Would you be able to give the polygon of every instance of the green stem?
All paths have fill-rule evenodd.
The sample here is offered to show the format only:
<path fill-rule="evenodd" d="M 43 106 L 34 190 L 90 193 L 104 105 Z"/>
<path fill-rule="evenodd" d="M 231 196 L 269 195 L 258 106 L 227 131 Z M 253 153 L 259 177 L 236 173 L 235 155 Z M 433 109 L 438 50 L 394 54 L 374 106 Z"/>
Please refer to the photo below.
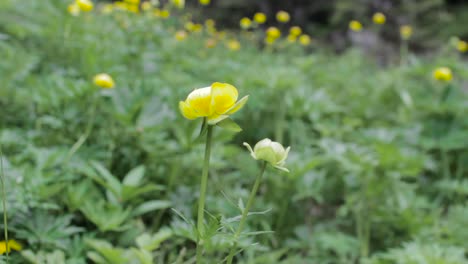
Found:
<path fill-rule="evenodd" d="M 208 177 L 208 172 L 210 163 L 211 147 L 213 128 L 214 127 L 208 124 L 207 133 L 207 138 L 206 142 L 204 162 L 203 167 L 200 188 L 200 193 L 198 207 L 197 229 L 198 233 L 197 241 L 196 256 L 196 264 L 201 264 L 202 253 L 203 249 L 203 241 L 202 239 L 204 230 L 204 210 Z"/>
<path fill-rule="evenodd" d="M 4 171 L 3 158 L 3 153 L 0 144 L 0 166 L 1 172 L 2 174 L 0 178 L 2 186 L 2 197 L 3 213 L 4 229 L 4 233 L 6 244 L 6 262 L 9 263 L 9 249 L 8 228 L 7 215 L 6 198 L 5 185 L 5 181 L 4 177 L 5 177 Z"/>
<path fill-rule="evenodd" d="M 452 85 L 448 84 L 447 84 L 442 93 L 440 99 L 440 103 L 444 103 L 448 98 L 450 94 L 452 89 Z"/>
<path fill-rule="evenodd" d="M 236 251 L 237 241 L 241 233 L 246 221 L 248 213 L 253 203 L 253 201 L 255 197 L 260 184 L 267 165 L 267 162 L 263 162 L 262 168 L 260 173 L 257 177 L 255 181 L 254 185 L 249 196 L 247 204 L 242 213 L 242 214 L 238 228 L 234 236 L 234 244 L 228 256 L 227 261 L 228 264 L 231 264 Z"/>

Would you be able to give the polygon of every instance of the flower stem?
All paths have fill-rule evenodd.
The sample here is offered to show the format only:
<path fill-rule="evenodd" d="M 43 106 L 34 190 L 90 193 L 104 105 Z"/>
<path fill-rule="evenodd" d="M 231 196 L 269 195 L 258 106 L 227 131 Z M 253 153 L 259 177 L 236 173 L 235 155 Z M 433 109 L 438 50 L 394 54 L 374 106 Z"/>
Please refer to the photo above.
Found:
<path fill-rule="evenodd" d="M 9 263 L 9 242 L 8 235 L 7 214 L 6 200 L 5 183 L 5 178 L 3 162 L 3 153 L 0 144 L 0 163 L 1 175 L 0 179 L 2 187 L 2 199 L 3 213 L 4 229 L 4 233 L 6 244 L 6 262 Z"/>
<path fill-rule="evenodd" d="M 196 263 L 201 264 L 202 253 L 203 249 L 203 241 L 202 236 L 203 238 L 204 227 L 203 223 L 204 219 L 204 210 L 208 177 L 208 173 L 210 161 L 211 147 L 213 128 L 214 127 L 208 124 L 207 133 L 207 137 L 206 141 L 205 154 L 203 167 L 200 188 L 200 193 L 198 205 L 197 232 L 198 231 L 197 243 L 196 254 Z"/>
<path fill-rule="evenodd" d="M 247 204 L 242 213 L 242 214 L 238 228 L 234 236 L 234 244 L 228 256 L 227 261 L 228 264 L 231 264 L 236 251 L 237 241 L 241 233 L 246 221 L 248 213 L 252 205 L 258 189 L 262 178 L 266 168 L 267 162 L 263 162 L 261 171 L 259 175 L 257 177 L 251 192 L 249 196 Z"/>

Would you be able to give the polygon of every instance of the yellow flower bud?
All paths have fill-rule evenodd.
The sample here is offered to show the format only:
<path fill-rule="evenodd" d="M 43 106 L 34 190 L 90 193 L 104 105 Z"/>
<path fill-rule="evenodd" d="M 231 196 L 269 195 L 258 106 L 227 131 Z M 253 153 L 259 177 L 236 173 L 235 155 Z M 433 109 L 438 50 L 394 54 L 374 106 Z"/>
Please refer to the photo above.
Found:
<path fill-rule="evenodd" d="M 255 145 L 253 149 L 251 147 L 248 143 L 243 143 L 247 148 L 250 152 L 251 156 L 256 160 L 262 160 L 267 162 L 275 168 L 288 172 L 290 171 L 284 167 L 285 162 L 288 156 L 291 147 L 285 149 L 280 143 L 272 141 L 267 138 L 260 141 Z"/>
<path fill-rule="evenodd" d="M 411 26 L 407 25 L 404 25 L 400 27 L 400 35 L 402 39 L 407 40 L 412 36 L 413 30 Z"/>
<path fill-rule="evenodd" d="M 163 9 L 164 10 L 160 10 L 159 15 L 161 18 L 165 19 L 169 17 L 170 15 L 170 14 L 169 10 Z"/>
<path fill-rule="evenodd" d="M 213 125 L 223 120 L 236 112 L 242 108 L 248 100 L 248 95 L 238 101 L 238 92 L 236 88 L 230 84 L 217 82 L 208 87 L 196 89 L 190 93 L 185 101 L 179 101 L 179 109 L 184 117 L 191 120 L 202 117 L 207 119 L 208 124 Z"/>
<path fill-rule="evenodd" d="M 209 0 L 199 0 L 199 3 L 202 5 L 209 5 L 211 1 Z"/>
<path fill-rule="evenodd" d="M 72 15 L 73 16 L 78 16 L 80 12 L 80 8 L 78 4 L 75 2 L 76 3 L 71 3 L 73 4 L 68 5 L 67 9 L 68 13 Z"/>
<path fill-rule="evenodd" d="M 172 6 L 173 4 L 176 8 L 183 9 L 185 6 L 185 0 L 171 0 Z"/>
<path fill-rule="evenodd" d="M 94 76 L 93 80 L 94 84 L 102 88 L 106 89 L 110 89 L 114 87 L 115 85 L 114 81 L 111 76 L 105 73 L 101 73 Z"/>
<path fill-rule="evenodd" d="M 186 39 L 187 37 L 187 32 L 182 30 L 178 31 L 175 34 L 175 39 L 178 41 L 182 41 Z"/>
<path fill-rule="evenodd" d="M 304 34 L 299 37 L 299 43 L 304 46 L 307 46 L 311 44 L 312 40 L 309 35 Z"/>
<path fill-rule="evenodd" d="M 93 8 L 93 2 L 89 0 L 76 0 L 76 4 L 79 6 L 80 10 L 84 12 L 88 12 L 92 10 Z"/>
<path fill-rule="evenodd" d="M 276 39 L 280 37 L 281 36 L 281 32 L 278 28 L 274 27 L 269 27 L 266 32 L 266 35 L 271 38 Z"/>
<path fill-rule="evenodd" d="M 377 24 L 381 25 L 385 23 L 386 21 L 386 17 L 383 13 L 379 12 L 378 12 L 374 14 L 372 18 L 374 23 Z"/>
<path fill-rule="evenodd" d="M 6 241 L 0 241 L 0 255 L 2 255 L 7 252 L 9 253 L 12 250 L 18 251 L 22 250 L 22 246 L 15 240 L 9 240 L 7 245 Z"/>
<path fill-rule="evenodd" d="M 252 23 L 250 19 L 246 17 L 243 17 L 240 21 L 240 26 L 242 29 L 246 29 L 250 28 L 250 27 Z"/>
<path fill-rule="evenodd" d="M 260 24 L 264 24 L 266 22 L 267 18 L 265 14 L 260 12 L 256 12 L 258 13 L 255 13 L 254 18 L 253 18 L 256 23 Z"/>
<path fill-rule="evenodd" d="M 463 53 L 468 51 L 468 44 L 467 42 L 462 40 L 458 40 L 457 45 L 457 49 L 458 51 Z"/>
<path fill-rule="evenodd" d="M 433 78 L 438 81 L 449 82 L 451 81 L 453 77 L 451 69 L 447 67 L 439 67 L 433 71 Z"/>
<path fill-rule="evenodd" d="M 292 26 L 294 27 L 291 27 L 289 31 L 290 33 L 290 35 L 298 37 L 296 36 L 298 36 L 302 34 L 302 30 L 301 28 L 297 26 Z"/>
<path fill-rule="evenodd" d="M 363 27 L 361 23 L 360 22 L 356 20 L 352 20 L 351 22 L 350 20 L 349 27 L 350 29 L 355 32 L 359 32 L 361 31 Z"/>
<path fill-rule="evenodd" d="M 232 51 L 238 51 L 241 47 L 241 45 L 239 41 L 235 40 L 230 40 L 227 44 L 228 49 L 230 49 Z"/>
<path fill-rule="evenodd" d="M 290 16 L 288 12 L 284 11 L 279 11 L 278 13 L 277 11 L 276 17 L 277 21 L 281 23 L 285 23 L 289 22 L 290 18 Z"/>

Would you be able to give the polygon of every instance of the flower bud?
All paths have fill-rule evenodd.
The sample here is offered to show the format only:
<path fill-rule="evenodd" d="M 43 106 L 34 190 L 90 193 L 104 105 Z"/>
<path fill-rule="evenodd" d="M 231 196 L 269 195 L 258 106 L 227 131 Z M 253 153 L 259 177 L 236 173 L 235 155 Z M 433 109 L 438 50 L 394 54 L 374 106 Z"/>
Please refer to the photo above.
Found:
<path fill-rule="evenodd" d="M 285 161 L 287 159 L 290 147 L 285 149 L 280 143 L 272 141 L 267 138 L 260 141 L 255 145 L 253 151 L 249 144 L 244 142 L 244 144 L 250 152 L 252 157 L 257 160 L 261 160 L 265 161 L 269 163 L 276 168 L 288 172 L 290 171 L 284 167 Z"/>
<path fill-rule="evenodd" d="M 97 74 L 93 79 L 94 84 L 102 88 L 106 89 L 110 89 L 114 87 L 115 83 L 111 76 L 107 74 L 103 73 L 99 74 Z"/>

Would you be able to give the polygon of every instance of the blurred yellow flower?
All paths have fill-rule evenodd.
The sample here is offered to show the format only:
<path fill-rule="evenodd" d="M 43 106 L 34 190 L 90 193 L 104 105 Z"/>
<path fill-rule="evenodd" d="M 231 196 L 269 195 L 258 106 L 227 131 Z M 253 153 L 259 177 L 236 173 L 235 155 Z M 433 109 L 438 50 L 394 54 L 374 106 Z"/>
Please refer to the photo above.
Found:
<path fill-rule="evenodd" d="M 363 27 L 361 23 L 360 22 L 356 20 L 352 20 L 351 22 L 350 20 L 349 27 L 350 29 L 355 32 L 359 32 L 361 31 Z"/>
<path fill-rule="evenodd" d="M 80 12 L 80 8 L 78 4 L 75 2 L 73 3 L 68 5 L 67 9 L 68 13 L 72 15 L 73 16 L 78 16 Z"/>
<path fill-rule="evenodd" d="M 190 93 L 185 101 L 179 101 L 179 109 L 184 117 L 191 120 L 202 117 L 207 119 L 208 124 L 213 125 L 223 120 L 236 112 L 242 108 L 248 100 L 248 95 L 238 101 L 238 92 L 236 88 L 230 84 L 214 82 L 211 86 L 203 88 L 196 89 Z"/>
<path fill-rule="evenodd" d="M 76 4 L 79 6 L 80 10 L 84 12 L 88 12 L 92 10 L 94 5 L 93 6 L 93 2 L 89 0 L 76 0 Z"/>
<path fill-rule="evenodd" d="M 102 88 L 106 89 L 110 89 L 114 87 L 115 85 L 114 81 L 111 76 L 105 73 L 101 73 L 94 76 L 93 80 L 94 84 Z"/>
<path fill-rule="evenodd" d="M 175 35 L 175 39 L 178 41 L 182 41 L 186 39 L 188 35 L 186 31 L 182 30 L 180 30 L 176 32 Z"/>
<path fill-rule="evenodd" d="M 185 6 L 185 0 L 171 0 L 170 2 L 176 7 L 180 9 L 183 9 Z"/>
<path fill-rule="evenodd" d="M 313 39 L 309 38 L 311 37 L 305 34 L 302 34 L 299 38 L 299 43 L 304 46 L 307 46 L 311 44 L 312 40 Z"/>
<path fill-rule="evenodd" d="M 447 67 L 439 67 L 433 71 L 433 78 L 438 81 L 450 82 L 451 81 L 453 77 L 451 69 Z"/>
<path fill-rule="evenodd" d="M 148 11 L 152 10 L 153 7 L 151 3 L 152 2 L 146 1 L 141 4 L 141 9 L 144 11 Z"/>
<path fill-rule="evenodd" d="M 139 5 L 138 5 L 127 3 L 125 9 L 130 12 L 135 13 L 139 13 L 140 9 L 139 11 Z"/>
<path fill-rule="evenodd" d="M 106 4 L 102 7 L 101 12 L 104 14 L 109 14 L 113 12 L 114 6 L 111 4 Z"/>
<path fill-rule="evenodd" d="M 297 36 L 290 34 L 287 36 L 287 41 L 291 43 L 292 43 L 296 42 L 297 38 Z"/>
<path fill-rule="evenodd" d="M 211 1 L 212 0 L 199 0 L 199 3 L 202 5 L 209 5 Z"/>
<path fill-rule="evenodd" d="M 215 22 L 216 21 L 212 19 L 208 19 L 206 20 L 205 21 L 205 26 L 208 28 L 214 28 L 216 24 Z"/>
<path fill-rule="evenodd" d="M 217 44 L 215 39 L 211 38 L 210 38 L 206 40 L 205 43 L 205 47 L 208 48 L 214 48 L 216 45 Z"/>
<path fill-rule="evenodd" d="M 267 162 L 275 168 L 288 172 L 290 171 L 284 167 L 285 162 L 288 156 L 291 147 L 285 149 L 280 143 L 273 141 L 267 138 L 265 138 L 256 144 L 253 149 L 248 143 L 244 142 L 243 145 L 247 147 L 252 157 L 256 160 L 262 160 Z"/>
<path fill-rule="evenodd" d="M 290 35 L 296 36 L 296 37 L 302 34 L 302 30 L 301 28 L 297 26 L 292 26 L 294 27 L 291 27 L 289 31 Z"/>
<path fill-rule="evenodd" d="M 383 24 L 386 22 L 386 17 L 383 13 L 379 12 L 378 12 L 374 14 L 372 18 L 373 22 L 376 24 L 382 25 Z"/>
<path fill-rule="evenodd" d="M 234 51 L 238 51 L 241 47 L 241 45 L 239 41 L 235 40 L 230 40 L 229 42 L 228 40 L 227 46 L 229 50 Z"/>
<path fill-rule="evenodd" d="M 270 36 L 266 36 L 266 38 L 264 40 L 265 44 L 270 45 L 274 44 L 274 42 L 275 42 L 277 38 L 272 37 Z"/>
<path fill-rule="evenodd" d="M 164 10 L 160 10 L 159 14 L 159 18 L 160 17 L 164 19 L 168 18 L 170 15 L 170 14 L 169 10 L 163 9 Z"/>
<path fill-rule="evenodd" d="M 190 32 L 200 32 L 203 28 L 204 27 L 200 24 L 191 22 L 191 21 L 185 23 L 185 29 L 189 31 Z"/>
<path fill-rule="evenodd" d="M 141 0 L 125 0 L 123 1 L 129 4 L 135 5 L 139 5 L 140 1 Z"/>
<path fill-rule="evenodd" d="M 402 39 L 407 40 L 412 36 L 413 30 L 411 26 L 407 25 L 404 25 L 400 27 L 400 35 Z"/>
<path fill-rule="evenodd" d="M 260 12 L 258 12 L 254 14 L 254 18 L 253 18 L 256 23 L 260 24 L 264 24 L 266 22 L 267 18 L 265 14 Z"/>
<path fill-rule="evenodd" d="M 249 18 L 245 17 L 243 17 L 240 21 L 240 26 L 242 29 L 246 29 L 250 28 L 250 27 L 252 23 L 252 22 Z"/>
<path fill-rule="evenodd" d="M 281 36 L 281 32 L 278 28 L 274 27 L 269 27 L 266 31 L 267 38 L 268 37 L 275 39 L 275 40 Z"/>
<path fill-rule="evenodd" d="M 276 17 L 277 21 L 281 23 L 285 23 L 289 22 L 290 18 L 290 16 L 288 12 L 284 11 L 279 11 L 278 13 L 277 11 Z"/>
<path fill-rule="evenodd" d="M 468 44 L 467 42 L 462 40 L 458 40 L 457 43 L 457 50 L 463 53 L 468 51 Z"/>
<path fill-rule="evenodd" d="M 9 240 L 8 245 L 8 247 L 6 241 L 0 241 L 0 255 L 2 255 L 7 252 L 11 252 L 11 250 L 19 251 L 22 250 L 22 247 L 20 243 L 14 240 Z"/>

